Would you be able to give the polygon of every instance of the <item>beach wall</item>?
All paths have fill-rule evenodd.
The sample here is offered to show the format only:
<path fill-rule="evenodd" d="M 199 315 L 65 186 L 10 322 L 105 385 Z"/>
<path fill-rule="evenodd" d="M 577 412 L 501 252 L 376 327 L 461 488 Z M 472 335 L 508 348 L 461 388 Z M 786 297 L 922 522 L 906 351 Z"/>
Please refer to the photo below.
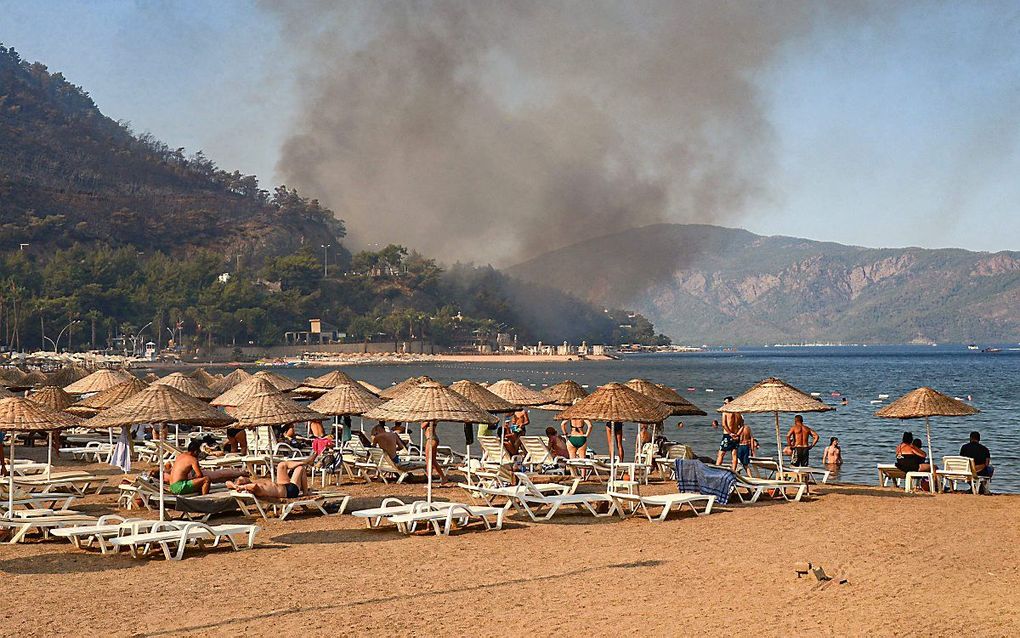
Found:
<path fill-rule="evenodd" d="M 381 354 L 397 352 L 416 354 L 443 353 L 448 351 L 444 348 L 419 341 L 400 341 L 395 345 L 393 341 L 387 342 L 352 343 L 275 346 L 247 346 L 238 348 L 245 357 L 270 358 L 298 357 L 305 353 L 342 354 L 368 353 L 373 354 Z M 235 348 L 229 347 L 217 347 L 212 354 L 217 358 L 231 358 Z"/>

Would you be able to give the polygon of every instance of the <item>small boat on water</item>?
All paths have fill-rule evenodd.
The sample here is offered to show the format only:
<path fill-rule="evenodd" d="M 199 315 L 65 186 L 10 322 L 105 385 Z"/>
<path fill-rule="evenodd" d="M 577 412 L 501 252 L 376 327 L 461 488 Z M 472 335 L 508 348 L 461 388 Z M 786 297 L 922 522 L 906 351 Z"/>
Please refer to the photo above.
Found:
<path fill-rule="evenodd" d="M 967 347 L 968 350 L 977 350 L 979 349 L 977 345 L 975 344 L 969 344 Z"/>
<path fill-rule="evenodd" d="M 985 348 L 981 351 L 984 353 L 998 353 L 1002 351 L 1001 348 L 993 347 L 987 347 L 989 348 Z"/>

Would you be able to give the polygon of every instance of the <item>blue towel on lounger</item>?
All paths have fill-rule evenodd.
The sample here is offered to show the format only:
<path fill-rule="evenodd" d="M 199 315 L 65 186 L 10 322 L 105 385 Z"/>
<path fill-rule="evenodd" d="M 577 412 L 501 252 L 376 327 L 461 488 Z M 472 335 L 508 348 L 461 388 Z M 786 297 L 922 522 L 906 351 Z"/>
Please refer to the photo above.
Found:
<path fill-rule="evenodd" d="M 692 492 L 716 497 L 716 503 L 726 505 L 729 497 L 736 482 L 736 477 L 732 472 L 726 469 L 710 467 L 698 460 L 675 459 L 675 472 L 679 492 Z"/>

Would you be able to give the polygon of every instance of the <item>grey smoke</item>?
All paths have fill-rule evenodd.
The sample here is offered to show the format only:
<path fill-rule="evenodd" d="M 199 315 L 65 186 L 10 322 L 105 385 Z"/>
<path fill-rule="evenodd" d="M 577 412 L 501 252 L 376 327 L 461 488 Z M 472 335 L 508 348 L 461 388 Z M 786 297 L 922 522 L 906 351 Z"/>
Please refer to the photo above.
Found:
<path fill-rule="evenodd" d="M 755 84 L 757 75 L 787 43 L 821 19 L 832 19 L 832 8 L 808 2 L 500 2 L 473 0 L 460 2 L 338 2 L 266 3 L 262 7 L 278 16 L 286 42 L 301 58 L 301 109 L 277 167 L 284 182 L 320 198 L 346 220 L 354 245 L 397 241 L 448 262 L 463 260 L 510 264 L 572 242 L 631 227 L 663 221 L 725 222 L 766 196 L 773 137 Z"/>

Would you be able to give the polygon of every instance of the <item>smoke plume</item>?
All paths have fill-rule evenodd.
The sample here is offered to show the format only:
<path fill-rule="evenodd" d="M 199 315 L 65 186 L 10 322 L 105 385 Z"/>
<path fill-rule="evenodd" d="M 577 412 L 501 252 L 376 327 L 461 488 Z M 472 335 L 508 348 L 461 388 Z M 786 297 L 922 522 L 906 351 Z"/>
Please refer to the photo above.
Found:
<path fill-rule="evenodd" d="M 756 76 L 788 41 L 809 29 L 820 11 L 818 5 L 793 2 L 615 2 L 588 0 L 551 2 L 425 1 L 265 3 L 264 8 L 278 16 L 287 45 L 300 55 L 301 109 L 277 168 L 286 183 L 320 198 L 346 220 L 354 245 L 400 242 L 447 262 L 466 259 L 507 265 L 573 242 L 626 228 L 663 221 L 721 222 L 734 217 L 767 192 L 772 139 L 756 87 Z"/>

